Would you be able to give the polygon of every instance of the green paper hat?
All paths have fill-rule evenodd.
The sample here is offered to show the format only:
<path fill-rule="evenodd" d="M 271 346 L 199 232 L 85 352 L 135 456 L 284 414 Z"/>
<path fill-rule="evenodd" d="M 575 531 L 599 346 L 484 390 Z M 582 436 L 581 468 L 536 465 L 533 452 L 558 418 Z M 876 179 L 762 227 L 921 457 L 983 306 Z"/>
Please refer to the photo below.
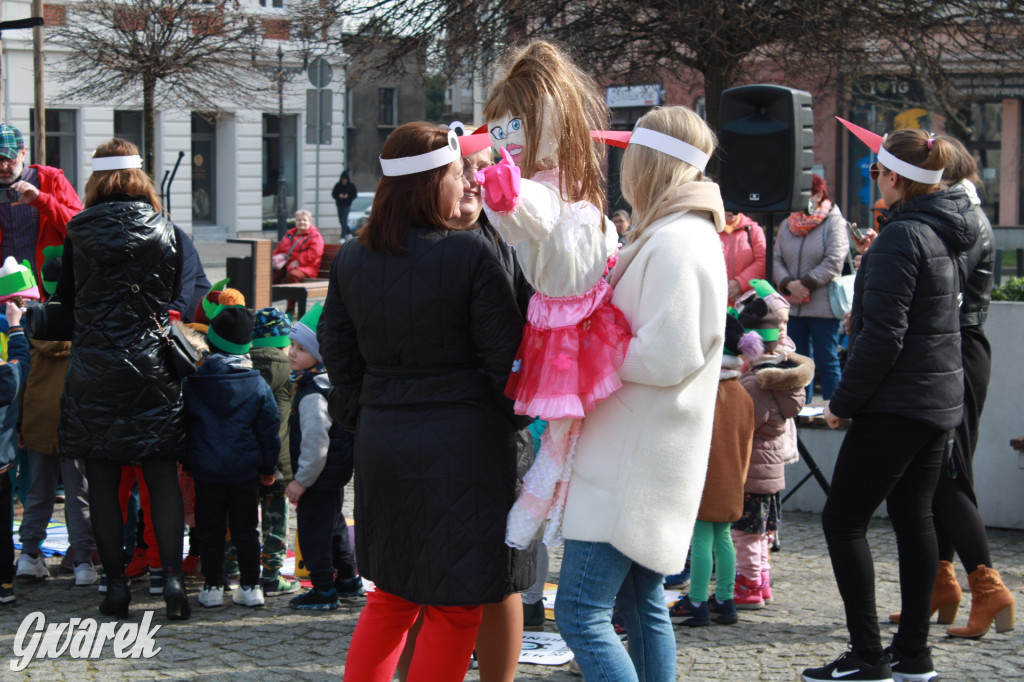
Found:
<path fill-rule="evenodd" d="M 778 341 L 779 339 L 780 333 L 778 328 L 772 329 L 765 329 L 753 328 L 747 330 L 755 333 L 766 341 Z"/>
<path fill-rule="evenodd" d="M 64 249 L 64 245 L 57 245 L 55 246 L 48 246 L 43 248 L 42 252 L 44 259 L 43 265 L 40 270 L 42 285 L 47 294 L 51 295 L 55 292 L 58 282 L 56 279 L 51 281 L 47 279 L 46 270 L 46 266 L 54 260 L 62 257 Z"/>
<path fill-rule="evenodd" d="M 223 291 L 227 286 L 231 278 L 225 278 L 212 285 L 209 291 L 202 299 L 201 304 L 206 317 L 211 321 L 215 315 L 222 308 L 209 299 L 210 292 L 219 291 Z"/>
<path fill-rule="evenodd" d="M 36 281 L 31 271 L 31 263 L 27 260 L 23 260 L 21 264 L 17 263 L 13 257 L 8 256 L 0 269 L 0 297 L 8 297 L 20 294 L 30 298 L 39 298 L 39 294 Z"/>
<path fill-rule="evenodd" d="M 323 311 L 323 303 L 316 303 L 299 321 L 300 323 L 305 325 L 314 332 L 316 332 L 321 315 Z"/>
<path fill-rule="evenodd" d="M 766 298 L 771 295 L 779 293 L 767 280 L 761 279 L 749 279 L 749 284 L 759 297 Z"/>

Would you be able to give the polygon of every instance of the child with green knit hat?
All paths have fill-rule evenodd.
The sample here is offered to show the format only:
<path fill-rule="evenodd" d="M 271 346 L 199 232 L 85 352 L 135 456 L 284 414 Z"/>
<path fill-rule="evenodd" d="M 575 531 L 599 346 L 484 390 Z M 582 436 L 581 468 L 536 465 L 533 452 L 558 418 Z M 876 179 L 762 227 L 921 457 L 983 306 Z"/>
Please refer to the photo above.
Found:
<path fill-rule="evenodd" d="M 290 421 L 290 450 L 294 480 L 288 484 L 284 494 L 297 505 L 297 529 L 303 557 L 313 585 L 311 590 L 292 599 L 290 605 L 295 609 L 328 610 L 339 608 L 339 598 L 353 598 L 365 594 L 358 574 L 342 508 L 344 487 L 351 478 L 354 464 L 354 435 L 331 421 L 328 411 L 327 395 L 330 385 L 320 354 L 316 332 L 324 306 L 317 304 L 293 326 L 291 333 L 292 346 L 289 355 L 295 384 Z"/>
<path fill-rule="evenodd" d="M 195 517 L 205 584 L 199 594 L 199 603 L 207 608 L 223 605 L 225 536 L 228 525 L 237 553 L 240 575 L 240 588 L 234 591 L 233 602 L 251 607 L 264 605 L 264 597 L 260 582 L 260 544 L 257 530 L 259 488 L 273 483 L 280 449 L 278 408 L 271 389 L 253 367 L 249 354 L 253 329 L 253 313 L 241 305 L 214 305 L 207 310 L 210 321 L 207 337 L 210 353 L 195 373 L 183 382 L 184 400 L 188 430 L 186 465 L 194 480 L 196 499 Z"/>

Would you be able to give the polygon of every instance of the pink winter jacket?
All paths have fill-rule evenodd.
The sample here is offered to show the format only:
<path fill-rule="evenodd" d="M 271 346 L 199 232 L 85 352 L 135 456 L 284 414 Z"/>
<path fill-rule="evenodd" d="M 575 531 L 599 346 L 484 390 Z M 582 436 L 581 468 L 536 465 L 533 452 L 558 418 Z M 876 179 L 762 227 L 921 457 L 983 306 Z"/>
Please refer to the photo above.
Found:
<path fill-rule="evenodd" d="M 725 259 L 728 279 L 738 281 L 742 294 L 751 289 L 749 282 L 752 279 L 764 279 L 766 271 L 766 241 L 763 227 L 743 214 L 736 214 L 740 218 L 739 225 L 729 233 L 724 232 L 719 233 Z"/>
<path fill-rule="evenodd" d="M 798 414 L 805 402 L 805 387 L 814 377 L 814 363 L 810 358 L 791 352 L 788 357 L 797 365 L 791 368 L 769 367 L 756 372 L 749 370 L 739 379 L 753 400 L 755 429 L 751 457 L 744 491 L 748 493 L 773 494 L 785 488 L 785 463 L 788 458 L 790 445 L 786 436 L 788 422 Z"/>

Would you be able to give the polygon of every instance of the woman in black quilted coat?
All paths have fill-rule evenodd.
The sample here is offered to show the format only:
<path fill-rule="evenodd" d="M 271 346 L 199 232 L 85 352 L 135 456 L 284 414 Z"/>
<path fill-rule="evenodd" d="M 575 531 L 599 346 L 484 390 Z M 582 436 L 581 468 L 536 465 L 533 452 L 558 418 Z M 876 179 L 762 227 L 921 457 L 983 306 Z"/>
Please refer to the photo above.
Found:
<path fill-rule="evenodd" d="M 320 349 L 332 383 L 358 418 L 355 424 L 355 508 L 356 552 L 360 573 L 377 584 L 361 614 L 346 660 L 346 680 L 391 680 L 405 634 L 423 607 L 424 617 L 408 679 L 463 680 L 484 604 L 500 602 L 509 591 L 523 590 L 532 583 L 532 574 L 523 575 L 521 585 L 510 584 L 511 560 L 504 544 L 505 520 L 516 493 L 516 430 L 511 403 L 502 393 L 520 338 L 523 321 L 505 270 L 492 243 L 478 232 L 448 230 L 446 222 L 459 216 L 459 202 L 466 190 L 460 144 L 446 129 L 427 123 L 409 123 L 395 130 L 382 148 L 383 178 L 378 187 L 369 222 L 357 240 L 348 241 L 333 264 L 328 295 L 319 330 Z"/>
<path fill-rule="evenodd" d="M 173 226 L 159 214 L 160 204 L 150 178 L 142 170 L 136 146 L 116 138 L 98 147 L 93 158 L 93 172 L 85 187 L 85 209 L 69 222 L 62 273 L 56 296 L 75 316 L 70 360 L 61 404 L 60 441 L 62 456 L 84 459 L 90 490 L 92 523 L 109 589 L 100 609 L 104 614 L 127 618 L 130 595 L 124 572 L 122 516 L 118 495 L 122 465 L 141 465 L 152 503 L 153 523 L 166 580 L 164 592 L 168 619 L 185 619 L 190 615 L 181 577 L 183 510 L 176 468 L 185 444 L 181 384 L 169 365 L 160 328 L 168 323 L 169 303 L 178 296 L 180 259 Z"/>
<path fill-rule="evenodd" d="M 844 418 L 853 419 L 837 457 L 832 484 L 821 518 L 839 591 L 843 599 L 852 650 L 825 667 L 804 670 L 804 681 L 831 680 L 859 673 L 854 679 L 890 679 L 898 672 L 925 680 L 935 674 L 927 643 L 932 589 L 937 570 L 938 554 L 931 507 L 947 445 L 963 413 L 963 378 L 960 337 L 958 260 L 979 236 L 966 191 L 961 186 L 947 187 L 941 173 L 954 159 L 953 145 L 922 130 L 899 130 L 885 138 L 871 171 L 889 211 L 857 274 L 851 315 L 849 356 L 840 381 L 823 415 L 832 429 Z M 884 500 L 898 541 L 902 618 L 891 645 L 883 649 L 875 606 L 874 569 L 865 531 L 872 514 Z"/>

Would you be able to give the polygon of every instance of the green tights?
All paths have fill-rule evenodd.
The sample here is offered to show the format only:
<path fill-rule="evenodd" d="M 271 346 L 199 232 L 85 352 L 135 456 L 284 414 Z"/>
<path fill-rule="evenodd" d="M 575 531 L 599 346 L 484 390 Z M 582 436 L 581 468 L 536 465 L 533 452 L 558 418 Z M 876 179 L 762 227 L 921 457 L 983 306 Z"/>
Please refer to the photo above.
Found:
<path fill-rule="evenodd" d="M 695 525 L 691 547 L 691 583 L 689 595 L 691 602 L 698 603 L 707 601 L 713 564 L 716 569 L 716 586 L 715 593 L 718 600 L 722 601 L 733 598 L 736 566 L 736 555 L 732 540 L 730 522 L 710 522 L 697 520 Z"/>

